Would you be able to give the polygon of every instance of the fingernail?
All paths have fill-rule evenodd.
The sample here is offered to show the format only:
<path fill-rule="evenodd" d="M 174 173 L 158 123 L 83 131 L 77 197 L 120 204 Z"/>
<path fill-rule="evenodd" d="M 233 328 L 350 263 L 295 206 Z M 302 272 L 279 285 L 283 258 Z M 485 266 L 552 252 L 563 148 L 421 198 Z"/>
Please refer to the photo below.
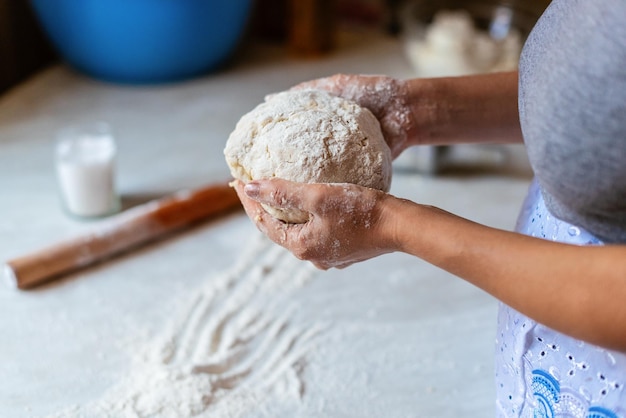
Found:
<path fill-rule="evenodd" d="M 258 184 L 252 182 L 245 185 L 244 190 L 245 194 L 249 197 L 254 199 L 258 197 L 260 193 L 260 188 Z"/>

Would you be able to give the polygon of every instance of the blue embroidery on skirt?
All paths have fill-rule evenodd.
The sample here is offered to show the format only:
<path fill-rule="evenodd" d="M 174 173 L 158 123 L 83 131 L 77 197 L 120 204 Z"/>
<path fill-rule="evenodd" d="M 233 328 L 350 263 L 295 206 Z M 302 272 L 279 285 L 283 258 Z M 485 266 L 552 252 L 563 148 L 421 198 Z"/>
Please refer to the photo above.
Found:
<path fill-rule="evenodd" d="M 618 418 L 618 416 L 614 413 L 601 407 L 590 407 L 589 410 L 589 414 L 588 412 L 587 418 Z"/>
<path fill-rule="evenodd" d="M 559 399 L 560 387 L 558 382 L 554 378 L 544 371 L 538 369 L 532 371 L 532 385 L 533 393 L 538 403 L 534 411 L 534 418 L 553 418 L 555 414 L 554 406 L 558 403 Z"/>
<path fill-rule="evenodd" d="M 537 402 L 533 415 L 536 418 L 555 418 L 560 411 L 561 391 L 559 382 L 555 378 L 545 371 L 540 369 L 536 369 L 532 371 L 532 386 L 533 394 Z M 619 418 L 615 413 L 602 407 L 596 406 L 592 406 L 588 408 L 586 418 Z"/>

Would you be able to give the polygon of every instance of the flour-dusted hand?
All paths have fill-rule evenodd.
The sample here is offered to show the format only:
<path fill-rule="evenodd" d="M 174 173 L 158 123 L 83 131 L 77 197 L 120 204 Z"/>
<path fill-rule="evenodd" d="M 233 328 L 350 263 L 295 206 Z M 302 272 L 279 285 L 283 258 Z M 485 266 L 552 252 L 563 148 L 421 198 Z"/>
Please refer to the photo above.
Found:
<path fill-rule="evenodd" d="M 374 76 L 338 74 L 333 76 L 305 82 L 297 85 L 292 89 L 318 89 L 325 90 L 334 95 L 349 99 L 370 110 L 379 120 L 383 134 L 392 152 L 394 158 L 398 156 L 409 144 L 411 136 L 416 134 L 417 125 L 414 119 L 409 101 L 409 91 L 407 83 L 401 80 L 385 76 Z"/>
<path fill-rule="evenodd" d="M 235 181 L 235 187 L 248 215 L 256 224 L 259 229 L 275 242 L 291 251 L 298 258 L 311 261 L 319 269 L 342 268 L 361 261 L 394 251 L 393 240 L 386 235 L 385 218 L 385 201 L 395 198 L 384 192 L 352 184 L 312 184 L 296 183 L 280 179 L 253 181 L 245 185 L 240 181 Z M 273 217 L 263 209 L 262 204 L 285 209 L 299 209 L 310 213 L 309 221 L 301 224 L 288 224 Z"/>

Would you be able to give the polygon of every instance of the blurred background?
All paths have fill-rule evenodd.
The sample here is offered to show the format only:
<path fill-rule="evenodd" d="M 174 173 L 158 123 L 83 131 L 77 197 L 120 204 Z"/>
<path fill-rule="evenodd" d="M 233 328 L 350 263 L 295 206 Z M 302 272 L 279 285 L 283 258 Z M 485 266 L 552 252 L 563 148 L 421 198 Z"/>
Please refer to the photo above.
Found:
<path fill-rule="evenodd" d="M 79 72 L 102 81 L 124 84 L 146 84 L 169 83 L 218 72 L 245 60 L 247 46 L 260 42 L 271 43 L 284 48 L 295 58 L 308 59 L 341 53 L 336 40 L 342 31 L 364 28 L 397 38 L 416 77 L 454 76 L 516 69 L 524 40 L 550 0 L 228 0 L 218 1 L 196 0 L 28 0 L 0 0 L 0 94 L 52 63 L 63 61 Z M 408 149 L 395 162 L 395 168 L 434 174 L 453 166 L 502 165 L 508 157 L 501 146 L 425 146 Z"/>
<path fill-rule="evenodd" d="M 206 48 L 215 48 L 215 42 L 226 43 L 239 51 L 248 42 L 260 40 L 283 44 L 295 54 L 312 56 L 333 50 L 335 31 L 344 26 L 369 26 L 392 34 L 410 36 L 412 43 L 407 48 L 407 56 L 413 63 L 428 55 L 433 63 L 427 68 L 416 68 L 416 74 L 434 75 L 489 70 L 496 65 L 476 63 L 481 58 L 485 61 L 496 60 L 484 39 L 478 41 L 481 45 L 474 47 L 474 53 L 479 56 L 471 63 L 460 63 L 458 57 L 436 58 L 436 52 L 445 52 L 452 56 L 461 48 L 468 49 L 467 45 L 455 44 L 454 36 L 467 35 L 469 30 L 463 16 L 441 16 L 440 10 L 467 10 L 478 28 L 489 31 L 496 40 L 509 42 L 507 52 L 514 57 L 516 50 L 514 43 L 522 39 L 548 4 L 549 0 L 481 0 L 406 1 L 390 0 L 248 0 L 244 1 L 225 1 L 224 4 L 238 4 L 241 10 L 226 18 L 228 24 L 234 28 L 233 40 L 225 39 L 223 33 L 215 34 L 207 33 L 205 44 Z M 70 0 L 0 0 L 0 94 L 38 70 L 62 58 L 78 61 L 72 52 L 78 38 L 89 36 L 92 42 L 124 30 L 121 24 L 112 25 L 117 7 L 125 15 L 135 13 L 146 20 L 136 19 L 132 22 L 135 32 L 128 30 L 117 37 L 137 35 L 137 28 L 148 25 L 156 12 L 146 13 L 151 6 L 157 8 L 168 2 L 157 2 L 153 0 L 134 0 L 138 5 L 134 11 L 129 6 L 133 2 L 114 0 L 88 0 L 83 2 Z M 180 8 L 199 9 L 198 18 L 204 21 L 197 26 L 208 27 L 220 24 L 210 19 L 220 7 L 217 1 L 178 0 Z M 428 36 L 427 29 L 436 19 L 439 25 L 420 49 L 420 37 Z M 517 40 L 506 39 L 510 27 L 519 31 Z M 101 51 L 91 47 L 93 55 L 106 53 L 101 43 Z M 186 27 L 188 31 L 197 30 L 188 20 Z M 205 71 L 215 70 L 216 65 L 207 65 Z M 78 5 L 92 3 L 92 10 Z M 167 29 L 173 31 L 182 29 L 174 26 Z M 202 68 L 192 74 L 202 74 Z M 210 5 L 202 10 L 201 4 Z M 96 20 L 91 14 L 99 13 Z"/>

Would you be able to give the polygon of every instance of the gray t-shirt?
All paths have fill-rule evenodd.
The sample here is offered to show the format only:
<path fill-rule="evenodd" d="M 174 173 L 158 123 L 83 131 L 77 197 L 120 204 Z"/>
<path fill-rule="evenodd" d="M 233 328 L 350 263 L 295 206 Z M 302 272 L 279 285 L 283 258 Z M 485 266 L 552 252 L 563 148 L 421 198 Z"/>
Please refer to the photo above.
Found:
<path fill-rule="evenodd" d="M 520 91 L 519 102 L 521 126 L 531 162 L 549 210 L 554 216 L 584 228 L 607 243 L 626 243 L 626 0 L 554 0 L 543 15 L 524 46 L 520 63 Z"/>

